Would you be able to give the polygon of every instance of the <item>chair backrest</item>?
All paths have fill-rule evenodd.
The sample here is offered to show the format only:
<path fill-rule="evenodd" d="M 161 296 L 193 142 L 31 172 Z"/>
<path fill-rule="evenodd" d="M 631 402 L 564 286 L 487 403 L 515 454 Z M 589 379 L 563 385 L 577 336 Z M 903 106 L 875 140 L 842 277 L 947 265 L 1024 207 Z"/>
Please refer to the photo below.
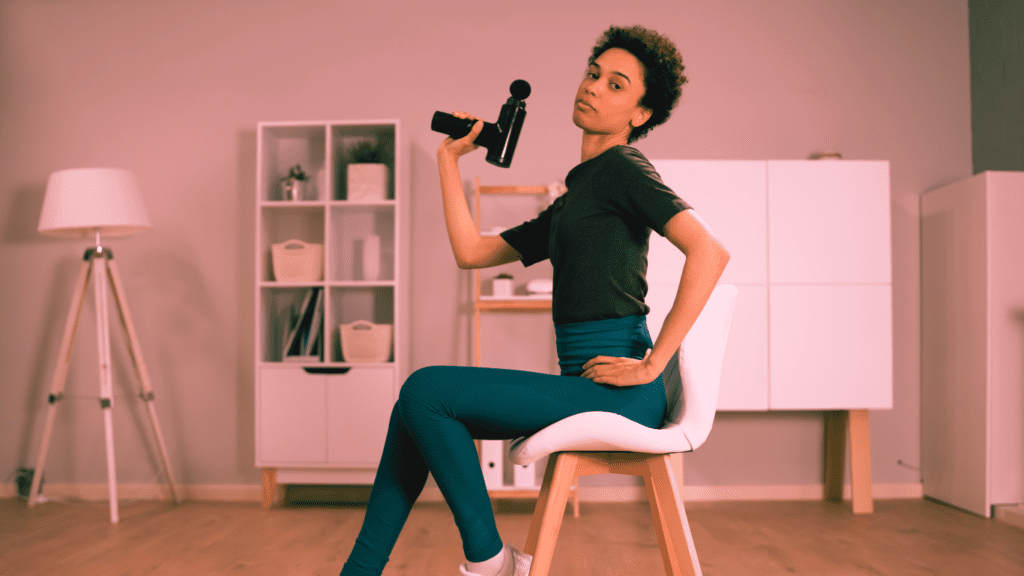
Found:
<path fill-rule="evenodd" d="M 664 376 L 668 405 L 665 423 L 662 428 L 679 427 L 689 442 L 691 450 L 700 446 L 708 437 L 715 417 L 725 348 L 733 316 L 738 290 L 734 285 L 723 284 L 716 287 L 698 318 L 681 345 L 678 355 L 674 355 L 664 371 Z"/>

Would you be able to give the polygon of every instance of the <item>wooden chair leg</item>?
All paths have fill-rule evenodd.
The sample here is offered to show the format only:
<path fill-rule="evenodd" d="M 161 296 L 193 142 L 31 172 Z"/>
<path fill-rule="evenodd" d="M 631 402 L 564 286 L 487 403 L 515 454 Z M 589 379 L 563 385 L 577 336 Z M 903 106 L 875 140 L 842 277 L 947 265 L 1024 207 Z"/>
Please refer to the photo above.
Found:
<path fill-rule="evenodd" d="M 267 510 L 273 506 L 277 498 L 277 472 L 276 468 L 262 468 L 262 507 Z"/>
<path fill-rule="evenodd" d="M 550 456 L 548 464 L 524 551 L 533 556 L 530 576 L 547 576 L 550 570 L 554 550 L 568 499 L 570 486 L 574 480 L 578 459 L 577 455 L 566 453 L 555 453 Z"/>
<path fill-rule="evenodd" d="M 671 576 L 703 576 L 700 567 L 679 488 L 676 482 L 674 466 L 669 455 L 654 456 L 648 460 L 649 471 L 644 478 L 656 530 L 667 574 Z"/>
<path fill-rule="evenodd" d="M 579 518 L 579 480 L 577 477 L 573 482 L 571 489 L 571 496 L 573 508 L 573 514 L 574 518 Z"/>
<path fill-rule="evenodd" d="M 532 519 L 526 543 L 523 552 L 534 556 L 540 533 L 540 527 L 551 493 L 555 467 L 557 463 L 558 454 L 551 454 L 548 459 L 543 480 L 535 506 L 535 510 Z"/>

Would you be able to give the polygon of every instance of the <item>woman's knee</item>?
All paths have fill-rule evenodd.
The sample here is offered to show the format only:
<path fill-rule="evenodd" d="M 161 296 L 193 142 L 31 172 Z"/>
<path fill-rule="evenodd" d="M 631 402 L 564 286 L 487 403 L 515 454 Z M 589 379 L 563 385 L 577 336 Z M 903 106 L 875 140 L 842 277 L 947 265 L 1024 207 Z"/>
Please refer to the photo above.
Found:
<path fill-rule="evenodd" d="M 444 368 L 431 366 L 419 369 L 412 373 L 403 384 L 399 392 L 398 403 L 400 409 L 405 414 L 425 408 L 438 399 L 439 386 L 443 381 L 442 373 Z"/>

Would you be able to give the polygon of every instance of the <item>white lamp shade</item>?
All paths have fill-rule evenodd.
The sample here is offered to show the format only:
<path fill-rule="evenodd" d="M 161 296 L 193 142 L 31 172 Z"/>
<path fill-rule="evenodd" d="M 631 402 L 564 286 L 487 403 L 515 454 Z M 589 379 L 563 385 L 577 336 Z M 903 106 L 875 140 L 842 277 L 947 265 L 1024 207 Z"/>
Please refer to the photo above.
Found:
<path fill-rule="evenodd" d="M 124 236 L 147 230 L 151 227 L 135 175 L 130 170 L 103 168 L 65 169 L 52 173 L 49 178 L 37 231 L 47 235 L 65 237 L 89 237 L 98 232 L 106 236 Z"/>

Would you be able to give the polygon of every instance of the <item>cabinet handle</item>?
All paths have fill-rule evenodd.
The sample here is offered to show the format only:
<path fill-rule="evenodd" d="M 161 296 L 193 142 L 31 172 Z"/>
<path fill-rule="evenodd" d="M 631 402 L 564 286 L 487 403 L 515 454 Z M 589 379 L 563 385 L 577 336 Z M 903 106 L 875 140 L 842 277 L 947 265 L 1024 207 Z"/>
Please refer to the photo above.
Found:
<path fill-rule="evenodd" d="M 351 370 L 351 367 L 303 367 L 304 371 L 310 374 L 325 374 L 329 375 L 346 374 Z"/>

